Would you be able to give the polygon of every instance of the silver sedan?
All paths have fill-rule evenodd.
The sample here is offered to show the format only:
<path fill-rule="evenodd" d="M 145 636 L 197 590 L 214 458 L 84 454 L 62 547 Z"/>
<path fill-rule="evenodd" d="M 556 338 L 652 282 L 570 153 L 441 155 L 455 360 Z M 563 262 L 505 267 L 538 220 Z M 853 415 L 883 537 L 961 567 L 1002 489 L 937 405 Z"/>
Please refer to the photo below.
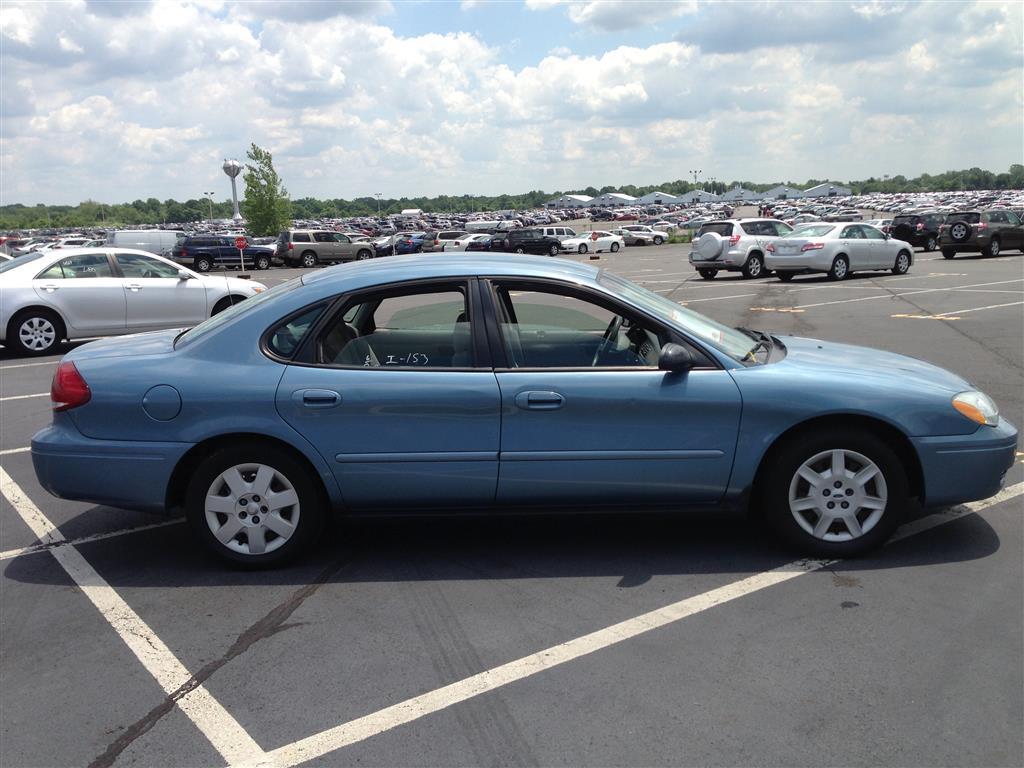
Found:
<path fill-rule="evenodd" d="M 818 272 L 826 273 L 831 280 L 843 280 L 855 271 L 872 270 L 886 270 L 898 275 L 905 274 L 913 263 L 913 247 L 905 241 L 894 239 L 872 226 L 853 222 L 822 222 L 802 225 L 786 235 L 777 239 L 766 247 L 765 267 L 775 272 L 781 281 L 787 282 L 797 274 Z"/>
<path fill-rule="evenodd" d="M 159 256 L 143 251 L 118 248 L 92 248 L 32 253 L 0 264 L 0 344 L 23 354 L 39 355 L 51 353 L 61 340 L 114 335 L 131 332 L 193 326 L 225 308 L 266 289 L 261 283 L 243 279 L 201 275 Z"/>

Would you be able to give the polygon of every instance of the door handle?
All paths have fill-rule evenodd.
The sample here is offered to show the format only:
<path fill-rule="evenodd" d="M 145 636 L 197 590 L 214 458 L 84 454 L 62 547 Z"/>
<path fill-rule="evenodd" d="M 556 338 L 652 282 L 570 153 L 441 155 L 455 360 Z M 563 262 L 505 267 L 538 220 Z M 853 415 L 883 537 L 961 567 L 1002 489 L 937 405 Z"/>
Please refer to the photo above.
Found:
<path fill-rule="evenodd" d="M 524 391 L 515 396 L 515 404 L 522 409 L 535 410 L 555 410 L 561 408 L 565 402 L 565 398 L 559 393 L 552 391 Z"/>
<path fill-rule="evenodd" d="M 293 392 L 292 400 L 303 407 L 310 408 L 328 408 L 336 406 L 341 403 L 342 399 L 341 395 L 337 392 L 331 390 L 319 389 L 306 389 Z"/>
<path fill-rule="evenodd" d="M 60 286 L 53 284 L 45 284 L 41 287 L 45 290 L 49 292 L 53 292 L 57 290 Z"/>
<path fill-rule="evenodd" d="M 125 285 L 129 289 L 136 292 L 142 289 L 144 287 L 140 284 L 136 283 L 129 283 Z"/>

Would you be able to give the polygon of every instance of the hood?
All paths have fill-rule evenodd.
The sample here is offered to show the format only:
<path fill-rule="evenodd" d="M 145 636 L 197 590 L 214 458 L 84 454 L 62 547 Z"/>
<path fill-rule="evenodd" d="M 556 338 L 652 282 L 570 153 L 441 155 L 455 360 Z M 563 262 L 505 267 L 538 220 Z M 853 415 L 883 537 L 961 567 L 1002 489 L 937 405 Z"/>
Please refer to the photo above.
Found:
<path fill-rule="evenodd" d="M 915 358 L 870 348 L 799 337 L 781 336 L 777 338 L 787 347 L 788 355 L 777 365 L 803 367 L 816 376 L 827 374 L 855 379 L 860 377 L 878 382 L 879 378 L 889 379 L 894 386 L 916 388 L 942 388 L 953 394 L 967 390 L 976 389 L 968 381 L 942 368 Z"/>
<path fill-rule="evenodd" d="M 75 361 L 86 359 L 151 355 L 173 352 L 173 341 L 184 329 L 174 329 L 149 332 L 106 338 L 86 343 L 69 352 L 62 360 Z"/>

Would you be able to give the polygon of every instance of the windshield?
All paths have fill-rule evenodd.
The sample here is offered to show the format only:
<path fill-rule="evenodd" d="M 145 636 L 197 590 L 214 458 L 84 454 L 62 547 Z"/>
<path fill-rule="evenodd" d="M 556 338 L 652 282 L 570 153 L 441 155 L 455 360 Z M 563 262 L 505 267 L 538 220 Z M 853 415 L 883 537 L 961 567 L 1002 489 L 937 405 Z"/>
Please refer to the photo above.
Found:
<path fill-rule="evenodd" d="M 42 257 L 45 253 L 37 252 L 32 252 L 4 262 L 0 264 L 0 274 L 17 268 L 25 264 Z"/>
<path fill-rule="evenodd" d="M 241 315 L 254 309 L 269 299 L 291 291 L 301 286 L 301 277 L 288 281 L 240 302 L 217 314 L 179 335 L 175 341 L 175 349 L 192 343 Z"/>
<path fill-rule="evenodd" d="M 830 224 L 809 224 L 802 225 L 781 237 L 788 238 L 813 237 L 820 237 L 826 235 L 836 227 Z"/>
<path fill-rule="evenodd" d="M 621 277 L 602 270 L 597 280 L 600 284 L 613 290 L 627 300 L 654 316 L 674 325 L 678 325 L 718 350 L 739 361 L 748 356 L 754 346 L 751 336 L 738 330 L 721 324 Z"/>

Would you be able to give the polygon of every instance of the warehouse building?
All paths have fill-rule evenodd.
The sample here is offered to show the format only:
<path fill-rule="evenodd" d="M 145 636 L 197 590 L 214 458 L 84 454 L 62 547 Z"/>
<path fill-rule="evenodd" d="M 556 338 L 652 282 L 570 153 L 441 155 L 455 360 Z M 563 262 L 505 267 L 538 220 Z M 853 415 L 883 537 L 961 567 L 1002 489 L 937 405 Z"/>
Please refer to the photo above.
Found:
<path fill-rule="evenodd" d="M 571 194 L 565 194 L 544 204 L 546 208 L 581 208 L 591 206 L 593 198 L 585 195 Z"/>
<path fill-rule="evenodd" d="M 757 192 L 737 186 L 723 194 L 720 199 L 724 201 L 736 202 L 743 201 L 756 201 L 764 198 L 764 193 Z"/>
<path fill-rule="evenodd" d="M 680 196 L 678 199 L 680 203 L 689 204 L 714 202 L 719 200 L 718 196 L 703 190 L 694 190 Z"/>
<path fill-rule="evenodd" d="M 776 200 L 780 200 L 801 198 L 805 196 L 805 192 L 801 189 L 784 185 L 779 185 L 763 193 L 765 199 Z"/>
<path fill-rule="evenodd" d="M 803 191 L 803 197 L 842 197 L 849 196 L 853 193 L 850 188 L 829 182 L 825 182 Z"/>
<path fill-rule="evenodd" d="M 637 199 L 637 203 L 645 205 L 659 205 L 682 204 L 682 199 L 671 194 L 660 191 L 653 191 Z"/>
<path fill-rule="evenodd" d="M 590 207 L 618 207 L 637 204 L 637 198 L 621 193 L 609 192 L 595 197 L 590 203 Z"/>

